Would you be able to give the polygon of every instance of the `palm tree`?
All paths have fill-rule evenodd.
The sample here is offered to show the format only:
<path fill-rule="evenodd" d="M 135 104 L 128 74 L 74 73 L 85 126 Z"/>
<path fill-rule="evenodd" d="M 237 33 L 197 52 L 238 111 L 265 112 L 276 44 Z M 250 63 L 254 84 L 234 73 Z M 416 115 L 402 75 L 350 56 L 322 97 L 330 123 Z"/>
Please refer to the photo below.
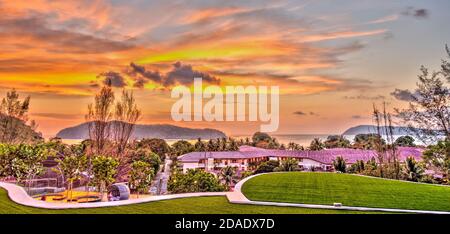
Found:
<path fill-rule="evenodd" d="M 294 142 L 289 142 L 287 148 L 289 150 L 303 150 L 303 147 L 298 144 Z"/>
<path fill-rule="evenodd" d="M 226 186 L 229 188 L 231 187 L 231 185 L 237 182 L 235 179 L 236 170 L 234 167 L 228 166 L 223 168 L 222 168 L 220 173 L 219 176 Z"/>
<path fill-rule="evenodd" d="M 325 148 L 325 146 L 321 139 L 317 138 L 314 138 L 311 143 L 309 148 L 310 150 L 317 151 L 321 150 Z"/>
<path fill-rule="evenodd" d="M 275 171 L 298 171 L 299 168 L 298 163 L 299 163 L 296 159 L 290 158 L 289 158 L 285 160 L 281 162 L 281 163 L 278 167 L 273 170 Z"/>
<path fill-rule="evenodd" d="M 204 142 L 200 139 L 202 138 L 198 138 L 198 139 L 194 146 L 195 151 L 200 152 L 205 151 L 206 147 Z"/>
<path fill-rule="evenodd" d="M 412 181 L 418 181 L 422 176 L 424 171 L 420 164 L 419 165 L 413 157 L 407 157 L 407 158 L 405 161 L 405 168 L 404 168 L 407 179 L 407 180 Z"/>
<path fill-rule="evenodd" d="M 346 171 L 346 163 L 343 157 L 342 156 L 338 156 L 334 161 L 333 159 L 333 163 L 334 169 L 338 172 L 340 172 L 345 173 Z"/>

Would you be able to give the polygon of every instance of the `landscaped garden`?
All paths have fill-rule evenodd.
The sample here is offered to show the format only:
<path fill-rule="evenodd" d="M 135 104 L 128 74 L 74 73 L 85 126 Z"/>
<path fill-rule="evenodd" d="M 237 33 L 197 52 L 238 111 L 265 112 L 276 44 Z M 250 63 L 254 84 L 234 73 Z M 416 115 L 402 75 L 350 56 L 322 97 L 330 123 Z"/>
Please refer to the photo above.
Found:
<path fill-rule="evenodd" d="M 244 183 L 242 191 L 248 199 L 256 201 L 264 201 L 332 205 L 335 203 L 341 203 L 345 206 L 352 206 L 386 208 L 394 208 L 424 210 L 450 211 L 450 186 L 443 186 L 382 179 L 340 173 L 296 172 L 291 172 L 287 173 L 274 173 L 257 176 Z"/>
<path fill-rule="evenodd" d="M 319 209 L 311 209 L 288 207 L 260 206 L 250 205 L 244 205 L 232 204 L 228 202 L 227 198 L 223 196 L 194 198 L 186 198 L 146 203 L 132 205 L 101 208 L 79 209 L 54 210 L 33 208 L 17 204 L 13 202 L 9 199 L 5 190 L 0 188 L 0 214 L 269 214 L 273 213 L 284 214 L 348 214 L 350 213 L 355 214 L 369 213 L 363 212 Z"/>

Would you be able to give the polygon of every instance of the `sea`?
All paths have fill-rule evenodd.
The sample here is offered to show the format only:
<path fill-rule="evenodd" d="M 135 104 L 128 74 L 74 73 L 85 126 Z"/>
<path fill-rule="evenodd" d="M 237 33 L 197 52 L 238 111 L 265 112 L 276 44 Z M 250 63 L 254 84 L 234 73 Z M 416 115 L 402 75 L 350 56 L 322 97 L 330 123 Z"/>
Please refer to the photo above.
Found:
<path fill-rule="evenodd" d="M 339 135 L 337 134 L 273 134 L 272 137 L 276 138 L 279 143 L 287 145 L 288 143 L 292 142 L 296 143 L 305 147 L 309 146 L 313 139 L 318 138 L 325 141 L 329 135 Z M 62 139 L 63 142 L 67 144 L 77 144 L 81 142 L 81 139 Z M 248 137 L 251 141 L 252 135 L 235 135 L 230 137 L 238 140 L 243 139 L 245 140 Z M 165 139 L 168 144 L 171 145 L 181 139 Z M 355 135 L 345 135 L 343 136 L 351 142 L 353 142 Z M 185 139 L 191 143 L 194 143 L 198 140 L 194 139 Z M 403 135 L 395 135 L 394 137 L 395 139 Z M 422 143 L 416 139 L 416 143 L 419 144 Z"/>

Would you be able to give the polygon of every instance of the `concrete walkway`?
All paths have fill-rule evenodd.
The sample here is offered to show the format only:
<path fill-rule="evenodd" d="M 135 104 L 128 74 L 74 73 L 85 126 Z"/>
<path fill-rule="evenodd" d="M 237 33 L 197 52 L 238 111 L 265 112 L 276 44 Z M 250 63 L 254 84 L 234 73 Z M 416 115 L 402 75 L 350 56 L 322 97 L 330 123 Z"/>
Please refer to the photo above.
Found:
<path fill-rule="evenodd" d="M 226 196 L 226 192 L 193 193 L 154 196 L 136 199 L 122 201 L 106 202 L 84 203 L 65 203 L 47 202 L 34 199 L 27 194 L 25 190 L 21 187 L 14 184 L 0 182 L 0 186 L 8 191 L 8 196 L 12 201 L 22 205 L 38 208 L 51 209 L 65 209 L 88 208 L 111 207 L 151 202 L 155 201 L 159 201 L 175 199 L 182 198 L 203 197 L 212 196 Z"/>
<path fill-rule="evenodd" d="M 438 211 L 414 210 L 398 209 L 376 208 L 362 207 L 342 206 L 338 207 L 329 205 L 301 204 L 293 203 L 271 202 L 257 201 L 252 201 L 245 197 L 241 190 L 244 183 L 254 177 L 262 175 L 263 174 L 258 174 L 246 178 L 235 185 L 235 190 L 232 192 L 217 192 L 195 193 L 177 194 L 154 196 L 131 200 L 110 202 L 84 203 L 53 203 L 41 201 L 31 198 L 22 187 L 8 183 L 0 182 L 0 186 L 8 191 L 8 195 L 11 200 L 19 204 L 32 207 L 48 209 L 64 209 L 87 208 L 93 208 L 119 206 L 167 200 L 182 198 L 217 196 L 226 196 L 230 203 L 236 204 L 259 205 L 269 206 L 290 207 L 338 210 L 363 211 L 391 212 L 400 213 L 431 214 L 450 214 L 450 212 Z"/>

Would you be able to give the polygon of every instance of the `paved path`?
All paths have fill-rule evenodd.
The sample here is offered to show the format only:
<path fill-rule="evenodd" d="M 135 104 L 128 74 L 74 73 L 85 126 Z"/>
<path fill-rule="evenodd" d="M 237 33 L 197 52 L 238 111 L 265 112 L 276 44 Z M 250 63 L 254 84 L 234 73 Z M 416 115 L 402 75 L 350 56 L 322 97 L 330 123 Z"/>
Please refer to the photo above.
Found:
<path fill-rule="evenodd" d="M 238 204 L 259 205 L 272 206 L 310 208 L 319 209 L 366 211 L 391 212 L 401 213 L 432 214 L 450 214 L 450 212 L 438 211 L 415 210 L 395 209 L 361 207 L 342 206 L 338 207 L 327 205 L 303 204 L 274 202 L 252 201 L 246 198 L 244 194 L 241 192 L 242 186 L 245 182 L 254 177 L 263 174 L 261 174 L 248 177 L 236 184 L 234 192 L 219 192 L 197 193 L 177 194 L 154 196 L 131 200 L 110 202 L 86 203 L 51 203 L 37 200 L 30 197 L 22 187 L 9 183 L 0 182 L 0 186 L 8 191 L 8 195 L 13 202 L 27 206 L 50 209 L 62 209 L 85 208 L 92 208 L 118 206 L 166 200 L 181 198 L 203 197 L 212 196 L 226 196 L 230 203 Z"/>
<path fill-rule="evenodd" d="M 162 167 L 164 167 L 164 170 L 160 170 L 156 175 L 150 188 L 151 195 L 152 194 L 159 195 L 163 195 L 168 193 L 167 188 L 168 181 L 170 177 L 170 172 L 171 170 L 170 165 L 172 161 L 170 159 L 166 158 Z M 160 189 L 159 194 L 158 193 L 158 189 Z"/>
<path fill-rule="evenodd" d="M 156 201 L 168 200 L 180 198 L 185 198 L 215 196 L 226 196 L 226 192 L 195 193 L 178 194 L 157 196 L 153 196 L 142 198 L 122 201 L 108 202 L 84 203 L 65 203 L 47 202 L 34 199 L 27 194 L 25 190 L 21 187 L 14 184 L 0 182 L 0 186 L 8 191 L 8 195 L 11 200 L 19 204 L 32 207 L 50 209 L 63 209 L 86 208 L 93 208 L 106 207 L 126 205 L 134 204 L 151 202 Z"/>

